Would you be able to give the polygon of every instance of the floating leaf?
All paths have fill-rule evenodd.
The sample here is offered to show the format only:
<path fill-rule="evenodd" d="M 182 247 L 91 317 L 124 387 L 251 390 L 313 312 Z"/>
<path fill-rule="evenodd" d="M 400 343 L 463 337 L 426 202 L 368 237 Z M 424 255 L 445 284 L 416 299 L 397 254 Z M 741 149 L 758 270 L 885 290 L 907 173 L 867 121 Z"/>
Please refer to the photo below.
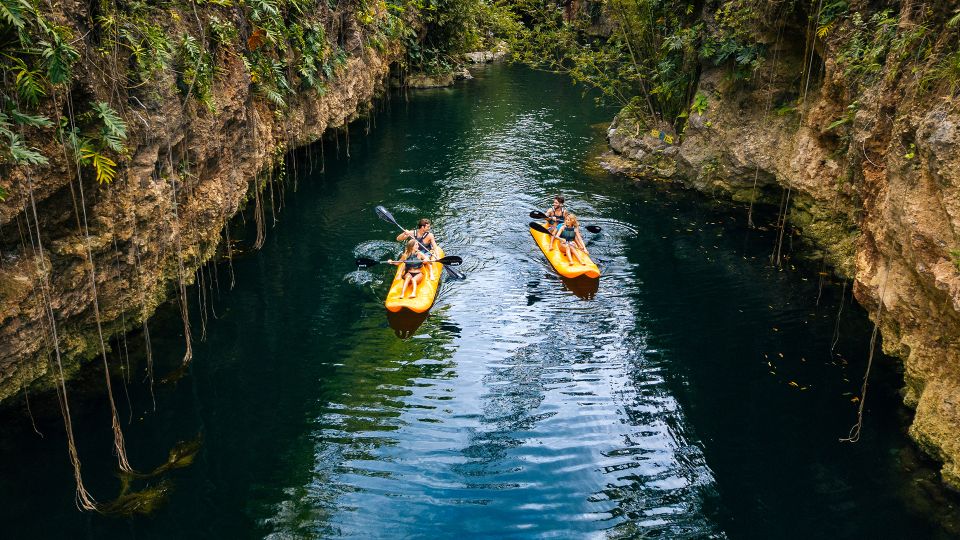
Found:
<path fill-rule="evenodd" d="M 799 385 L 794 381 L 789 381 L 788 385 L 795 387 L 799 387 Z"/>

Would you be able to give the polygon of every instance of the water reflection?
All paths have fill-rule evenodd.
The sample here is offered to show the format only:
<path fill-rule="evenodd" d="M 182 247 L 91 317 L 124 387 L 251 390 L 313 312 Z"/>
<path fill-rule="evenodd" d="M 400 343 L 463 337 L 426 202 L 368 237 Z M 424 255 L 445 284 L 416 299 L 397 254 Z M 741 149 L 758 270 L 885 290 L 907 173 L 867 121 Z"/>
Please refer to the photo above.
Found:
<path fill-rule="evenodd" d="M 401 339 L 407 339 L 413 336 L 423 323 L 429 316 L 429 312 L 419 313 L 409 311 L 393 312 L 386 310 L 386 317 L 389 324 L 396 336 Z"/>
<path fill-rule="evenodd" d="M 561 277 L 560 278 L 565 288 L 582 300 L 591 300 L 595 297 L 600 285 L 600 279 L 591 278 L 583 276 L 575 278 Z"/>

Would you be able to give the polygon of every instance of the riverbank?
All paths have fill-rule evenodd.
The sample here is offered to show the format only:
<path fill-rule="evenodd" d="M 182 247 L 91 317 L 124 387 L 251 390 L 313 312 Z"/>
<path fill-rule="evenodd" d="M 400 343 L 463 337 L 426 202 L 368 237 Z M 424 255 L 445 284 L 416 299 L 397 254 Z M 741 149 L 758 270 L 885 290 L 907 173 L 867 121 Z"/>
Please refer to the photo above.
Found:
<path fill-rule="evenodd" d="M 606 159 L 607 167 L 645 181 L 671 181 L 739 204 L 747 218 L 758 204 L 779 208 L 778 226 L 787 242 L 796 237 L 805 247 L 799 252 L 848 283 L 881 332 L 883 350 L 905 362 L 903 401 L 916 412 L 909 434 L 926 453 L 942 462 L 943 482 L 960 490 L 960 409 L 954 396 L 960 395 L 960 262 L 957 258 L 960 224 L 960 102 L 918 92 L 910 80 L 898 76 L 894 58 L 859 98 L 853 114 L 849 112 L 842 89 L 845 78 L 837 42 L 828 42 L 816 58 L 825 66 L 800 110 L 787 99 L 797 94 L 795 71 L 804 61 L 799 48 L 788 34 L 769 51 L 777 59 L 753 75 L 762 84 L 740 85 L 731 82 L 726 67 L 704 68 L 696 90 L 704 108 L 692 112 L 681 138 L 667 128 L 651 130 L 622 112 L 609 127 L 608 138 L 613 154 Z"/>

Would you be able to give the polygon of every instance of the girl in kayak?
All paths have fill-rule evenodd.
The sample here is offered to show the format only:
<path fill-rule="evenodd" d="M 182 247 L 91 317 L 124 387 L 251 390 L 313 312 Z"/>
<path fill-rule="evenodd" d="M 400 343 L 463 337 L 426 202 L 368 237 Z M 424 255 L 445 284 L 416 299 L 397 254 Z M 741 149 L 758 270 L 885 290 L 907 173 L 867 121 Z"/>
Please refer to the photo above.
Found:
<path fill-rule="evenodd" d="M 552 233 L 563 223 L 567 214 L 564 204 L 564 197 L 560 195 L 555 195 L 552 208 L 547 211 L 546 214 L 549 225 L 548 230 Z"/>
<path fill-rule="evenodd" d="M 389 260 L 388 263 L 395 265 L 404 265 L 403 284 L 400 294 L 400 298 L 404 298 L 408 285 L 413 289 L 409 298 L 415 298 L 417 294 L 417 285 L 423 281 L 424 276 L 422 271 L 424 262 L 428 262 L 432 259 L 428 255 L 419 250 L 416 240 L 411 238 L 407 241 L 404 251 L 399 260 Z M 427 264 L 427 268 L 430 269 L 431 265 Z"/>
<path fill-rule="evenodd" d="M 431 223 L 429 219 L 423 218 L 420 219 L 416 230 L 408 230 L 403 232 L 397 237 L 397 241 L 404 241 L 404 239 L 412 239 L 420 252 L 431 257 L 436 257 L 437 245 L 434 235 L 431 231 Z M 434 279 L 432 265 L 427 265 L 429 279 Z"/>
<path fill-rule="evenodd" d="M 566 212 L 564 221 L 555 231 L 551 240 L 551 250 L 554 249 L 553 243 L 558 240 L 562 240 L 562 247 L 564 247 L 566 256 L 571 265 L 574 257 L 580 265 L 584 264 L 580 251 L 589 255 L 579 229 L 579 224 L 577 219 L 572 213 Z"/>

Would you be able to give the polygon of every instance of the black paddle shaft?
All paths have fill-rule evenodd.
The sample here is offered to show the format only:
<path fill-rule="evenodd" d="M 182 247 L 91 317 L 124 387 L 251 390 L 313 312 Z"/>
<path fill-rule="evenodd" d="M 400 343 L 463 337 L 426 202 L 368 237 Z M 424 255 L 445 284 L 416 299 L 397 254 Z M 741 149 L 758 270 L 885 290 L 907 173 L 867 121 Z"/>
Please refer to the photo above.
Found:
<path fill-rule="evenodd" d="M 446 256 L 434 261 L 424 261 L 425 263 L 438 262 L 443 265 L 456 266 L 462 264 L 462 258 L 458 256 Z M 368 268 L 379 264 L 392 262 L 390 261 L 379 261 L 368 258 L 361 257 L 356 259 L 356 265 L 360 268 Z"/>
<path fill-rule="evenodd" d="M 538 210 L 530 211 L 530 217 L 536 219 L 550 219 L 546 214 Z M 601 227 L 596 225 L 586 225 L 585 229 L 590 232 L 596 234 L 601 232 Z"/>

